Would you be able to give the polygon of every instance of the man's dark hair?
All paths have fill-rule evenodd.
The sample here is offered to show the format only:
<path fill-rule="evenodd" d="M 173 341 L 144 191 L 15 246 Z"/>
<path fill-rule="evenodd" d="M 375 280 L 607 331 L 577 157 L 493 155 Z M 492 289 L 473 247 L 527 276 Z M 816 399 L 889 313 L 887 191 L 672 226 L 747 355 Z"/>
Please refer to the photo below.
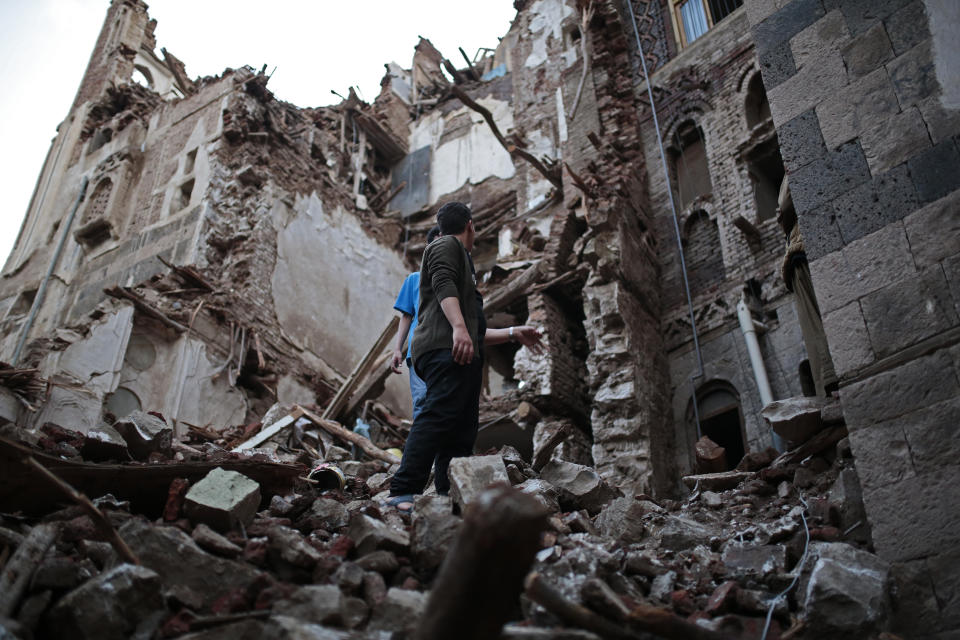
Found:
<path fill-rule="evenodd" d="M 465 204 L 458 202 L 449 202 L 440 207 L 437 214 L 437 223 L 442 234 L 445 235 L 456 235 L 461 233 L 466 229 L 468 222 L 473 218 L 469 208 Z"/>
<path fill-rule="evenodd" d="M 427 243 L 428 244 L 432 243 L 435 239 L 441 235 L 441 231 L 439 226 L 435 225 L 428 231 L 426 239 Z"/>

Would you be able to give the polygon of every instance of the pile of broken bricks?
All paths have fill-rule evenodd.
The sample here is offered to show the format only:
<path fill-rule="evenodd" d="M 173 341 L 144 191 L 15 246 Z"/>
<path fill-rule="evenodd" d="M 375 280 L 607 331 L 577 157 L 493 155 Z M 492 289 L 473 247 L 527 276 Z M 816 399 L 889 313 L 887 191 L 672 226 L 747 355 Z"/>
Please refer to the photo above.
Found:
<path fill-rule="evenodd" d="M 875 638 L 897 604 L 890 594 L 890 567 L 872 553 L 856 473 L 842 425 L 827 425 L 805 443 L 779 456 L 772 450 L 748 454 L 737 471 L 687 477 L 692 490 L 683 502 L 622 494 L 590 468 L 554 458 L 537 470 L 509 446 L 494 454 L 455 459 L 450 466 L 451 496 L 419 495 L 410 515 L 383 506 L 392 465 L 385 461 L 352 459 L 345 448 L 326 446 L 327 458 L 347 470 L 344 488 L 324 490 L 304 477 L 309 469 L 207 447 L 182 462 L 161 418 L 138 413 L 114 424 L 110 433 L 82 435 L 51 426 L 31 436 L 8 427 L 3 442 L 3 467 L 27 454 L 90 494 L 91 507 L 35 492 L 15 510 L 8 492 L 0 506 L 0 638 L 316 638 L 321 639 L 500 638 Z M 103 478 L 91 480 L 89 467 L 136 470 L 185 469 L 192 464 L 192 473 L 166 480 L 162 493 L 117 484 L 110 494 L 93 492 Z M 119 464 L 62 461 L 89 457 L 101 461 L 135 458 L 154 461 Z"/>

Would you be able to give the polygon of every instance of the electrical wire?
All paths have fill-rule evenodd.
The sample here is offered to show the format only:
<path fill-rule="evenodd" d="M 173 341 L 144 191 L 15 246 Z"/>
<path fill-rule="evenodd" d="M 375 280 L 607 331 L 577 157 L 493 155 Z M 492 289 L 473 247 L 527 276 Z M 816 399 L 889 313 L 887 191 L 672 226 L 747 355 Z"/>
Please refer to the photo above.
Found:
<path fill-rule="evenodd" d="M 799 580 L 809 551 L 810 535 L 810 531 L 805 512 L 809 507 L 802 495 L 798 492 L 799 498 L 805 509 L 800 513 L 805 530 L 805 543 L 803 553 L 799 562 L 795 569 L 796 574 L 788 587 L 772 599 L 767 614 L 763 631 L 760 640 L 766 640 L 773 614 L 776 604 L 794 588 Z"/>
<path fill-rule="evenodd" d="M 701 431 L 698 402 L 697 403 L 695 379 L 705 377 L 703 361 L 692 300 L 676 206 L 674 199 L 658 117 L 652 91 L 652 87 L 638 30 L 632 2 L 627 1 L 630 14 L 646 85 L 654 126 L 656 133 L 662 167 L 667 185 L 667 190 L 672 216 L 688 308 L 695 351 L 697 359 L 698 371 L 689 377 L 692 393 L 692 403 L 696 425 L 698 439 L 702 436 Z"/>

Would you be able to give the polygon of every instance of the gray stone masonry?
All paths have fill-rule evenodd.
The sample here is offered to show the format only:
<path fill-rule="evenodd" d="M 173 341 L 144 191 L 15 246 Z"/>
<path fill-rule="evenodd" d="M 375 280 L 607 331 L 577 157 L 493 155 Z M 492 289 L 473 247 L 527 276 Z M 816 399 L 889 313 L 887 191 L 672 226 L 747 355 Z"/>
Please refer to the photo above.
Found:
<path fill-rule="evenodd" d="M 789 42 L 797 72 L 785 79 L 782 67 L 761 65 L 762 73 L 776 83 L 769 96 L 828 339 L 841 384 L 840 395 L 875 547 L 880 556 L 893 564 L 892 575 L 914 605 L 898 607 L 895 627 L 909 630 L 911 637 L 943 637 L 960 627 L 956 609 L 956 575 L 960 575 L 958 554 L 960 466 L 955 445 L 960 382 L 960 318 L 958 314 L 960 279 L 960 152 L 957 147 L 960 113 L 943 98 L 959 63 L 935 53 L 952 45 L 936 38 L 955 38 L 957 25 L 930 24 L 944 18 L 945 5 L 933 0 L 834 0 L 830 2 L 747 0 L 761 62 Z M 859 615 L 865 622 L 874 615 L 864 608 Z M 801 13 L 810 23 L 801 27 Z"/>
<path fill-rule="evenodd" d="M 225 470 L 217 467 L 189 489 L 185 498 L 184 509 L 187 516 L 194 522 L 202 522 L 218 530 L 224 531 L 234 528 L 238 523 L 249 524 L 256 513 L 261 499 L 259 484 L 237 472 Z"/>

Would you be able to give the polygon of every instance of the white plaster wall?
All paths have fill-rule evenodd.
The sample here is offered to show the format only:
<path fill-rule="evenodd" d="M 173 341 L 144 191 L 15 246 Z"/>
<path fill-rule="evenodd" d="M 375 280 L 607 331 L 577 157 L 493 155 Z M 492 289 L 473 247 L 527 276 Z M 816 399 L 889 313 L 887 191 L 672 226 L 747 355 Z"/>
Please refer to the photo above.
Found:
<path fill-rule="evenodd" d="M 243 424 L 247 410 L 247 403 L 244 395 L 238 388 L 230 386 L 225 372 L 213 379 L 222 366 L 222 360 L 208 354 L 204 343 L 190 339 L 181 339 L 182 354 L 178 360 L 178 366 L 168 386 L 175 389 L 177 381 L 183 383 L 179 395 L 175 401 L 176 407 L 166 414 L 169 420 L 172 416 L 179 424 L 188 423 L 201 426 L 211 425 L 214 430 L 220 430 L 228 426 Z"/>
<path fill-rule="evenodd" d="M 297 197 L 292 208 L 278 201 L 272 211 L 277 237 L 278 256 L 271 283 L 274 305 L 281 328 L 290 341 L 301 349 L 311 352 L 346 376 L 371 346 L 395 313 L 392 307 L 407 270 L 396 253 L 380 245 L 365 233 L 358 218 L 340 207 L 326 207 L 315 194 Z M 405 412 L 410 410 L 409 386 L 405 386 L 406 376 L 390 376 L 384 400 L 393 408 Z"/>
<path fill-rule="evenodd" d="M 532 49 L 524 63 L 527 68 L 536 68 L 547 61 L 548 43 L 549 38 L 562 39 L 562 23 L 565 18 L 574 13 L 574 9 L 562 0 L 539 0 L 530 7 L 531 18 L 528 29 L 531 37 Z M 576 61 L 576 51 L 565 52 L 565 68 L 573 62 L 569 59 L 571 52 L 573 61 Z"/>
<path fill-rule="evenodd" d="M 445 114 L 435 112 L 417 123 L 410 136 L 410 149 L 418 149 L 428 145 L 433 148 L 430 172 L 430 202 L 436 202 L 444 195 L 455 191 L 466 183 L 477 184 L 490 177 L 509 179 L 515 175 L 515 166 L 509 154 L 498 141 L 481 115 L 465 107 Z M 506 134 L 514 125 L 513 110 L 509 102 L 487 97 L 476 101 L 489 110 L 502 133 Z M 466 134 L 440 144 L 446 122 L 462 114 L 467 114 L 473 123 Z"/>

